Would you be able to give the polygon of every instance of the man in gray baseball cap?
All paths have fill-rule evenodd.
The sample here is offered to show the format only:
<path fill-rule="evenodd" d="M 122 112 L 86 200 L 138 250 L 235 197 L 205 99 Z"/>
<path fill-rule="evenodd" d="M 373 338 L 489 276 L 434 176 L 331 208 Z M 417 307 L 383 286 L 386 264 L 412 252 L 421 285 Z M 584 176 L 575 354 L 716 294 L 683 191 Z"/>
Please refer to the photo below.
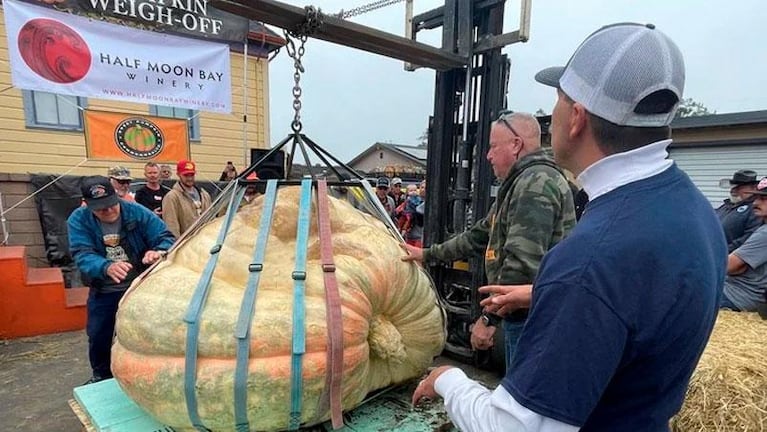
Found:
<path fill-rule="evenodd" d="M 737 311 L 744 311 L 748 312 L 759 311 L 763 316 L 767 310 L 767 258 L 767 225 L 762 224 L 737 248 L 729 254 L 727 270 L 728 276 L 725 281 L 721 307 Z M 752 199 L 751 203 L 753 215 L 761 222 L 767 221 L 767 178 L 763 178 L 754 187 L 751 193 Z"/>
<path fill-rule="evenodd" d="M 653 26 L 626 23 L 606 26 L 591 34 L 576 50 L 566 66 L 545 69 L 536 75 L 537 81 L 557 88 L 558 100 L 552 114 L 551 136 L 555 159 L 563 167 L 577 175 L 590 200 L 576 228 L 544 257 L 534 284 L 528 320 L 519 339 L 517 351 L 501 383 L 492 393 L 454 367 L 436 368 L 418 387 L 412 399 L 442 395 L 453 423 L 462 431 L 513 430 L 573 432 L 578 431 L 668 431 L 670 418 L 680 409 L 687 385 L 713 327 L 725 274 L 727 252 L 724 237 L 711 205 L 668 156 L 669 126 L 682 99 L 685 75 L 682 53 L 670 38 Z M 494 304 L 516 301 L 512 285 L 508 295 L 499 290 L 492 299 Z"/>

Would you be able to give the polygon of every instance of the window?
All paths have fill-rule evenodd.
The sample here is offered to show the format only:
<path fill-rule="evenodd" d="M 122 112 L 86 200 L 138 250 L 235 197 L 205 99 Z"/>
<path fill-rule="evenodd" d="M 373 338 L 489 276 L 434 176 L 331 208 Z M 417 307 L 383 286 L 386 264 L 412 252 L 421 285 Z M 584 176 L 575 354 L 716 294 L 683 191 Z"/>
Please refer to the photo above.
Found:
<path fill-rule="evenodd" d="M 183 119 L 188 119 L 188 131 L 189 139 L 195 141 L 200 141 L 200 127 L 198 111 L 190 109 L 171 107 L 152 105 L 150 105 L 150 114 L 162 117 L 167 117 Z"/>
<path fill-rule="evenodd" d="M 26 126 L 30 127 L 77 131 L 83 130 L 83 122 L 82 109 L 87 106 L 87 99 L 81 97 L 58 94 L 40 91 L 22 90 Z"/>

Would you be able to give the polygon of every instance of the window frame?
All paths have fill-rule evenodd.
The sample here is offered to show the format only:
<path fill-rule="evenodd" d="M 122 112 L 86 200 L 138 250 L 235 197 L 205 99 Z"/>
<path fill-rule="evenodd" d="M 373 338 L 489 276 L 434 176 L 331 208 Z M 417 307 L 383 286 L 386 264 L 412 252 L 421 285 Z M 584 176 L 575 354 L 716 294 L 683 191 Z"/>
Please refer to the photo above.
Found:
<path fill-rule="evenodd" d="M 149 114 L 153 116 L 180 119 L 186 119 L 188 123 L 188 134 L 190 142 L 200 143 L 201 139 L 201 134 L 199 116 L 199 111 L 187 108 L 176 107 L 161 105 L 149 105 Z M 175 109 L 183 109 L 191 112 L 191 117 L 179 117 L 175 115 Z M 173 116 L 159 115 L 158 110 L 159 107 L 169 108 L 173 110 Z"/>
<path fill-rule="evenodd" d="M 22 90 L 23 105 L 25 120 L 25 127 L 32 129 L 40 129 L 66 131 L 81 132 L 84 130 L 84 117 L 83 113 L 88 105 L 88 101 L 86 97 L 75 96 L 36 90 Z M 75 98 L 78 106 L 77 110 L 78 120 L 78 125 L 73 125 L 46 123 L 38 121 L 37 111 L 34 94 L 37 93 L 47 93 L 57 96 L 70 96 Z M 61 117 L 57 105 L 57 117 Z"/>

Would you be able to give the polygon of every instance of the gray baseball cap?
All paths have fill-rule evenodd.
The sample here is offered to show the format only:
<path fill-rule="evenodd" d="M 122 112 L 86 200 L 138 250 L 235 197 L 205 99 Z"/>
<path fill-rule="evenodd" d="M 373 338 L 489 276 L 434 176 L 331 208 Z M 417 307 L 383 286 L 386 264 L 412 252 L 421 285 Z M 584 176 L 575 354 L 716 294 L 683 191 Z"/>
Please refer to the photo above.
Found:
<path fill-rule="evenodd" d="M 592 114 L 619 125 L 641 127 L 658 127 L 670 125 L 682 98 L 685 79 L 685 71 L 682 53 L 673 41 L 651 24 L 621 23 L 603 27 L 590 35 L 578 48 L 564 67 L 551 67 L 538 72 L 535 77 L 538 82 L 561 89 L 569 97 L 582 105 Z M 665 103 L 655 104 L 639 104 L 650 95 L 663 95 Z"/>

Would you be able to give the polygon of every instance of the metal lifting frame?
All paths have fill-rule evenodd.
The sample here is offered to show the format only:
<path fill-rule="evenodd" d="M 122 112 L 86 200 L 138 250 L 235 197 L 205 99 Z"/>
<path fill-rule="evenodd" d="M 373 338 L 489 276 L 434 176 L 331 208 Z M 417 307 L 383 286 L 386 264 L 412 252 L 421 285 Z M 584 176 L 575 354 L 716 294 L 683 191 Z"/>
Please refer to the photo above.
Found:
<path fill-rule="evenodd" d="M 412 38 L 405 38 L 347 21 L 331 15 L 322 15 L 322 25 L 311 33 L 312 37 L 401 60 L 408 64 L 436 69 L 434 116 L 430 121 L 427 168 L 428 180 L 424 234 L 424 245 L 439 243 L 464 230 L 470 222 L 486 213 L 491 201 L 490 192 L 494 177 L 489 165 L 481 162 L 489 147 L 489 134 L 491 123 L 505 106 L 510 62 L 500 49 L 511 43 L 528 41 L 531 0 L 522 0 L 519 30 L 503 34 L 503 17 L 505 0 L 445 0 L 445 5 L 413 17 L 409 34 Z M 477 286 L 484 284 L 484 268 L 482 259 L 472 259 L 469 272 L 443 267 L 431 267 L 431 272 L 442 297 L 446 302 L 449 325 L 447 351 L 457 356 L 482 362 L 488 359 L 474 357 L 469 342 L 469 326 L 479 313 Z M 297 33 L 307 23 L 308 10 L 272 0 L 210 0 L 213 7 Z M 346 169 L 346 167 L 302 134 L 296 131 L 272 150 L 277 151 L 292 140 L 294 149 L 297 144 L 310 165 L 304 144 L 308 146 L 334 171 L 329 159 Z M 436 48 L 416 41 L 417 31 L 442 27 L 442 48 Z M 503 349 L 498 349 L 492 361 L 503 363 Z M 453 211 L 445 212 L 446 205 Z M 257 163 L 247 171 L 253 171 Z"/>

